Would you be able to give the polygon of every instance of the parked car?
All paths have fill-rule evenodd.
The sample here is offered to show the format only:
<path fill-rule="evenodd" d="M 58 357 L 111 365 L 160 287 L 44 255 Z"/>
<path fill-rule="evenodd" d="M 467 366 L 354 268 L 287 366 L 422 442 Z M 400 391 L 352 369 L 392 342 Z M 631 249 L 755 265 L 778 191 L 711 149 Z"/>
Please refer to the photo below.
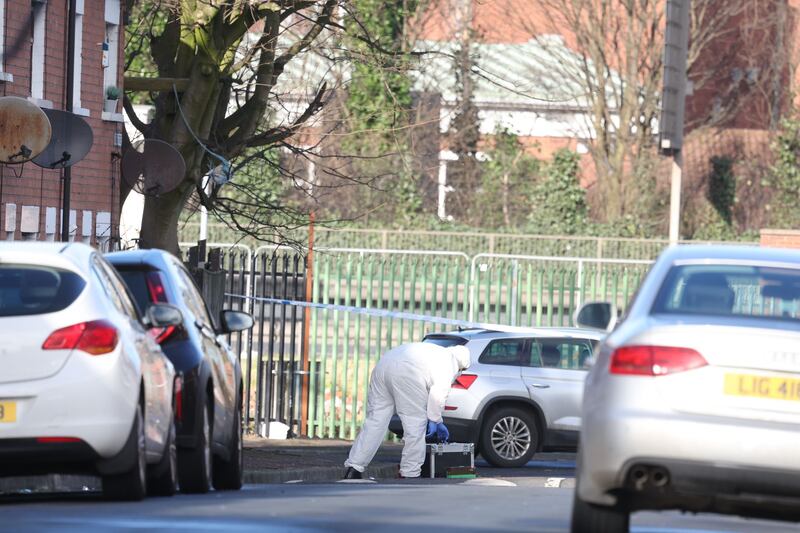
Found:
<path fill-rule="evenodd" d="M 238 358 L 231 350 L 224 335 L 252 327 L 253 319 L 249 314 L 224 309 L 218 318 L 211 316 L 205 302 L 192 277 L 178 258 L 165 251 L 152 249 L 110 253 L 105 256 L 127 283 L 141 309 L 147 309 L 155 304 L 168 303 L 177 306 L 183 313 L 183 323 L 163 330 L 156 336 L 166 355 L 183 375 L 182 387 L 176 412 L 179 480 L 182 492 L 206 493 L 212 485 L 219 490 L 238 490 L 242 484 L 242 417 L 243 399 L 242 374 Z"/>
<path fill-rule="evenodd" d="M 583 404 L 583 422 L 572 519 L 572 532 L 628 531 L 631 512 L 644 509 L 677 509 L 693 512 L 711 512 L 800 521 L 800 454 L 797 449 L 800 432 L 800 251 L 730 246 L 685 246 L 670 248 L 661 255 L 644 280 L 626 316 L 600 346 L 597 359 L 587 378 Z M 605 313 L 580 313 L 591 318 Z"/>
<path fill-rule="evenodd" d="M 176 488 L 175 426 L 173 420 L 173 391 L 176 381 L 173 366 L 148 333 L 149 327 L 171 327 L 181 321 L 180 312 L 172 306 L 158 305 L 141 316 L 118 275 L 94 249 L 82 244 L 0 242 L 0 459 L 0 472 L 5 475 L 63 472 L 78 472 L 101 475 L 103 490 L 110 498 L 136 500 L 144 497 L 147 490 L 159 494 L 173 494 Z"/>
<path fill-rule="evenodd" d="M 523 332 L 510 333 L 478 329 L 427 335 L 422 341 L 443 346 L 464 345 L 470 349 L 472 365 L 456 379 L 449 394 L 443 419 L 450 432 L 450 441 L 475 443 L 478 451 L 493 466 L 514 467 L 526 464 L 536 452 L 546 449 L 561 449 L 574 450 L 577 446 L 580 423 L 580 407 L 587 362 L 593 353 L 594 347 L 603 336 L 602 332 L 569 328 L 538 328 Z M 394 432 L 402 435 L 402 428 L 396 416 L 389 427 Z"/>

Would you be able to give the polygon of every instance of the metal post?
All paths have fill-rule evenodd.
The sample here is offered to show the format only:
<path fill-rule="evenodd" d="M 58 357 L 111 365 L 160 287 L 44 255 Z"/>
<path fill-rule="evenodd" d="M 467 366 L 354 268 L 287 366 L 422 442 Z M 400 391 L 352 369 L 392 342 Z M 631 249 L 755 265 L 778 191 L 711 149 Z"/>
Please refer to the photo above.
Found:
<path fill-rule="evenodd" d="M 669 236 L 670 245 L 677 244 L 679 239 L 680 225 L 680 213 L 681 193 L 682 173 L 683 159 L 681 150 L 676 150 L 673 154 L 673 159 L 671 173 L 670 215 Z"/>
<path fill-rule="evenodd" d="M 66 97 L 65 109 L 69 112 L 73 112 L 74 88 L 74 72 L 76 21 L 77 0 L 69 0 L 67 52 L 66 85 Z M 66 243 L 69 239 L 70 228 L 69 227 L 70 214 L 71 174 L 71 167 L 67 166 L 63 171 L 62 223 L 61 228 L 61 241 Z M 45 67 L 36 65 L 35 67 L 43 68 Z"/>

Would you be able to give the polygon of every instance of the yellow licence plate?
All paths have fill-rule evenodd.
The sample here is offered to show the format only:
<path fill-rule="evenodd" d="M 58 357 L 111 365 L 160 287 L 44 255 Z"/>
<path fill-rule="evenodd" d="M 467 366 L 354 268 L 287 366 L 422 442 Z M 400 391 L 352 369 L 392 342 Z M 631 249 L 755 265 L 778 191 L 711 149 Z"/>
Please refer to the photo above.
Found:
<path fill-rule="evenodd" d="M 777 377 L 768 377 L 756 375 L 740 374 L 734 374 L 730 373 L 725 375 L 724 390 L 725 394 L 737 396 L 751 397 L 795 401 L 800 401 L 800 379 Z"/>
<path fill-rule="evenodd" d="M 0 423 L 10 423 L 16 421 L 16 402 L 10 401 L 0 401 Z"/>

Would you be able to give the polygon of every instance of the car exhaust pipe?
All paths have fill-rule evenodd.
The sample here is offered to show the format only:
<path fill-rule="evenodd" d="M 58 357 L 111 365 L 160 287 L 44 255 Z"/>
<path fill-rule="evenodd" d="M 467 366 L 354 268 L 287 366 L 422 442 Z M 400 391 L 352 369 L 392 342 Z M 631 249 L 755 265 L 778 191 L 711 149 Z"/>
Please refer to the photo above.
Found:
<path fill-rule="evenodd" d="M 665 487 L 669 484 L 670 480 L 669 474 L 667 470 L 661 467 L 653 467 L 651 471 L 651 481 L 653 486 L 657 488 L 661 488 Z"/>
<path fill-rule="evenodd" d="M 640 465 L 635 465 L 631 470 L 629 476 L 630 481 L 634 488 L 638 491 L 642 491 L 648 483 L 650 476 L 647 468 Z"/>

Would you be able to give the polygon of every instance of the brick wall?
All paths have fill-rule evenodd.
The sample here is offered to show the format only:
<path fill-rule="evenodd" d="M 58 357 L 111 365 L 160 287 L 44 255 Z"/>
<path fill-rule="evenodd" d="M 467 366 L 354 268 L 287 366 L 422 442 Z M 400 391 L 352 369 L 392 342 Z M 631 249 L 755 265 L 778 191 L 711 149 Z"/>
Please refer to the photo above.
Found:
<path fill-rule="evenodd" d="M 118 114 L 103 114 L 104 92 L 104 70 L 102 66 L 102 43 L 106 39 L 105 0 L 84 0 L 82 56 L 81 106 L 90 114 L 83 117 L 93 130 L 94 141 L 90 153 L 72 168 L 71 210 L 75 211 L 74 239 L 97 244 L 98 223 L 102 227 L 110 220 L 112 236 L 116 236 L 119 216 L 119 148 L 114 147 L 115 133 L 123 131 L 122 116 Z M 0 166 L 0 174 L 3 184 L 0 202 L 0 239 L 37 238 L 44 241 L 53 232 L 60 234 L 61 174 L 60 170 L 45 170 L 31 163 L 22 165 Z M 13 76 L 13 81 L 0 83 L 0 95 L 29 98 L 31 94 L 31 53 L 30 30 L 32 7 L 31 0 L 6 0 L 4 42 L 8 53 L 3 70 Z M 34 67 L 44 69 L 44 100 L 51 102 L 54 109 L 65 109 L 67 0 L 50 0 L 46 3 L 45 62 Z M 38 234 L 22 236 L 21 230 L 24 212 L 27 231 L 38 226 Z M 117 85 L 122 85 L 122 45 L 118 59 Z M 17 41 L 23 43 L 15 50 L 8 50 Z"/>
<path fill-rule="evenodd" d="M 760 233 L 760 245 L 764 247 L 800 249 L 800 230 L 762 229 Z"/>

